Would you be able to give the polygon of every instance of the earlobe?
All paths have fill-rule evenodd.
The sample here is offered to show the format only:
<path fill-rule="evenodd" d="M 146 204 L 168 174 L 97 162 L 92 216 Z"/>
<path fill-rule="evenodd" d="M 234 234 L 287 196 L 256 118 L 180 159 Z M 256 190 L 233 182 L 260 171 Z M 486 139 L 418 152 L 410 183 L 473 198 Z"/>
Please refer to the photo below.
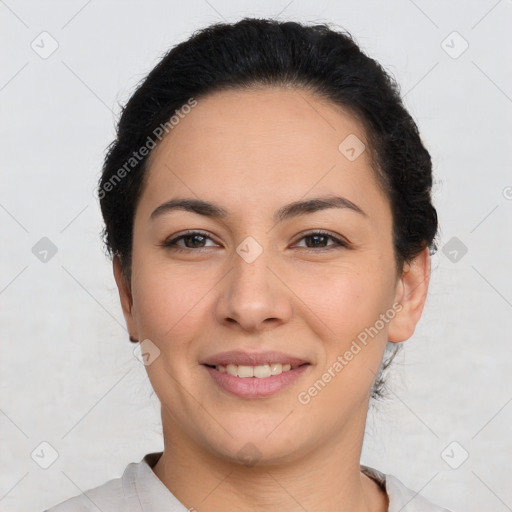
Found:
<path fill-rule="evenodd" d="M 129 333 L 130 342 L 138 339 L 135 323 L 133 316 L 133 300 L 131 288 L 123 272 L 121 259 L 119 255 L 115 255 L 113 259 L 113 271 L 119 294 L 122 309 Z"/>
<path fill-rule="evenodd" d="M 413 335 L 416 326 L 421 316 L 426 299 L 430 275 L 430 259 L 428 246 L 411 261 L 405 264 L 403 272 L 396 289 L 396 302 L 401 303 L 401 309 L 389 324 L 388 336 L 388 340 L 396 343 L 405 341 Z"/>

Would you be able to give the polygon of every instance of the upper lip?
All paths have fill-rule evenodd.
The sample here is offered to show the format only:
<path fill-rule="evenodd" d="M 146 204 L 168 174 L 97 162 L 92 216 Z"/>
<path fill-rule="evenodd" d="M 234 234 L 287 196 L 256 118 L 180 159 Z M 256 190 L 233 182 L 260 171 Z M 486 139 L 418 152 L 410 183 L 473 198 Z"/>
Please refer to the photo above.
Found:
<path fill-rule="evenodd" d="M 204 359 L 199 364 L 212 366 L 216 366 L 220 365 L 225 366 L 229 364 L 251 366 L 255 366 L 273 363 L 289 364 L 292 366 L 299 366 L 303 364 L 309 364 L 307 361 L 299 357 L 275 351 L 257 352 L 248 352 L 236 350 L 219 353 Z"/>

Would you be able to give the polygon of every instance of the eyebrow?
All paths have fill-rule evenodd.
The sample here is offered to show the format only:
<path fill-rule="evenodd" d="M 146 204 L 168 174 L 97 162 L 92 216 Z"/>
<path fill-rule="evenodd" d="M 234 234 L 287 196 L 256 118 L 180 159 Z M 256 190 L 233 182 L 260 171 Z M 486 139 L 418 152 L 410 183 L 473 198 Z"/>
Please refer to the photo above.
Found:
<path fill-rule="evenodd" d="M 306 200 L 293 202 L 282 207 L 275 212 L 273 219 L 275 223 L 281 222 L 287 219 L 327 209 L 337 208 L 340 209 L 348 209 L 364 216 L 368 216 L 361 208 L 346 198 L 338 196 L 326 196 Z M 205 201 L 192 198 L 175 198 L 167 201 L 158 206 L 150 215 L 150 221 L 174 210 L 180 210 L 187 211 L 211 218 L 222 219 L 226 219 L 229 215 L 229 211 L 221 206 Z"/>

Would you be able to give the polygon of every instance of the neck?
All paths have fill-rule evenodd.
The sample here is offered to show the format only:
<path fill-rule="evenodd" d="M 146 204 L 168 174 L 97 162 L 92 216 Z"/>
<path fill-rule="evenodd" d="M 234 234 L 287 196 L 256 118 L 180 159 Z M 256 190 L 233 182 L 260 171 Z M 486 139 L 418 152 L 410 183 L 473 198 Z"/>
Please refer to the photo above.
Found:
<path fill-rule="evenodd" d="M 297 458 L 283 462 L 260 461 L 252 466 L 246 466 L 201 448 L 185 433 L 178 430 L 163 409 L 162 418 L 164 429 L 164 452 L 153 470 L 157 476 L 179 501 L 191 510 L 210 512 L 221 510 L 244 512 L 280 510 L 284 512 L 309 510 L 375 512 L 386 511 L 388 504 L 387 495 L 375 482 L 360 472 L 360 458 L 365 416 L 362 427 L 359 421 L 347 426 L 343 433 Z"/>

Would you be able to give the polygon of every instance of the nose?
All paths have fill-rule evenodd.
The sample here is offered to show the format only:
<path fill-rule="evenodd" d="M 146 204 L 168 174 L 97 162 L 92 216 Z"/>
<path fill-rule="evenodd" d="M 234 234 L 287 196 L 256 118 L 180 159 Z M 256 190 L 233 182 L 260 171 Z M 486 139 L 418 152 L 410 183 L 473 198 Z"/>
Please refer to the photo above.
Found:
<path fill-rule="evenodd" d="M 291 298 L 293 294 L 287 286 L 279 271 L 279 265 L 271 256 L 271 250 L 264 250 L 255 260 L 245 259 L 237 253 L 233 258 L 233 268 L 219 284 L 220 293 L 215 308 L 215 314 L 218 321 L 223 324 L 247 332 L 256 332 L 274 328 L 290 320 L 292 313 L 292 307 Z"/>

